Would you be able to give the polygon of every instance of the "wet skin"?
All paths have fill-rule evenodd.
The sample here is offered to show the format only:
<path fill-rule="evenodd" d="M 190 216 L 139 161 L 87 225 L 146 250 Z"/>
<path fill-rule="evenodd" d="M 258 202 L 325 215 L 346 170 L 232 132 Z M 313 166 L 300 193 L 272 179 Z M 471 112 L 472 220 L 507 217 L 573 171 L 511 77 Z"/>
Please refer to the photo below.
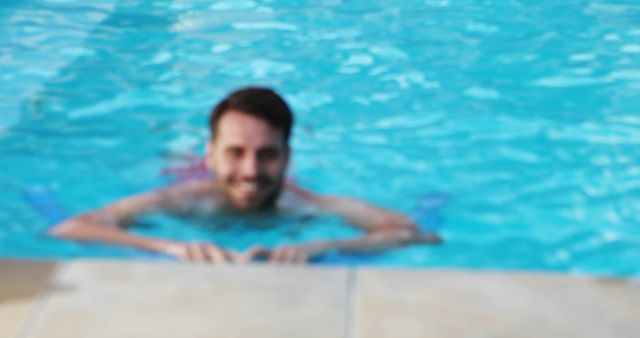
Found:
<path fill-rule="evenodd" d="M 96 241 L 140 248 L 165 253 L 186 261 L 214 263 L 246 263 L 260 257 L 282 263 L 304 263 L 313 256 L 328 250 L 363 251 L 383 250 L 401 245 L 421 243 L 440 243 L 440 238 L 434 234 L 420 232 L 412 220 L 398 213 L 347 197 L 319 195 L 284 180 L 290 153 L 281 130 L 273 127 L 263 120 L 242 112 L 230 110 L 224 113 L 220 119 L 214 136 L 207 146 L 206 162 L 208 169 L 215 173 L 213 180 L 187 182 L 128 197 L 96 210 L 73 217 L 53 227 L 50 232 L 53 236 L 82 241 Z M 356 239 L 315 241 L 298 245 L 277 247 L 268 249 L 258 245 L 242 253 L 225 250 L 214 243 L 188 243 L 133 235 L 126 232 L 126 225 L 146 213 L 165 212 L 183 216 L 231 214 L 242 215 L 263 215 L 308 209 L 325 214 L 338 215 L 351 225 L 362 230 L 364 235 Z"/>
<path fill-rule="evenodd" d="M 273 208 L 281 189 L 289 158 L 290 151 L 284 140 L 283 131 L 272 127 L 265 121 L 245 113 L 234 111 L 228 111 L 221 117 L 214 137 L 209 143 L 207 148 L 206 163 L 208 168 L 215 173 L 215 182 L 219 193 L 231 208 L 243 211 L 253 211 Z"/>

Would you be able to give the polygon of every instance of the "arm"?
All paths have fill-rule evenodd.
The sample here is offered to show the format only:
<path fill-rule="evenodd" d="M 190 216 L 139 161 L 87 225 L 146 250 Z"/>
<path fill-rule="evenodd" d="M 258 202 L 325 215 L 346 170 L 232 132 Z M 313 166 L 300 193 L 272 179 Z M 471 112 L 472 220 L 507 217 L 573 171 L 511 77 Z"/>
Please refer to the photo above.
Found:
<path fill-rule="evenodd" d="M 179 209 L 184 200 L 195 193 L 193 185 L 185 184 L 170 187 L 129 197 L 116 202 L 103 208 L 70 218 L 61 223 L 56 225 L 49 230 L 49 234 L 60 238 L 84 241 L 93 241 L 139 248 L 152 251 L 160 252 L 174 256 L 184 260 L 199 261 L 219 261 L 221 257 L 224 258 L 221 250 L 213 245 L 201 243 L 187 244 L 129 234 L 126 230 L 127 226 L 139 216 L 150 211 L 159 210 L 169 211 Z"/>
<path fill-rule="evenodd" d="M 293 247 L 283 247 L 274 249 L 269 255 L 271 260 L 289 262 L 295 262 L 306 261 L 309 257 L 326 251 L 335 250 L 353 252 L 365 252 L 378 251 L 409 244 L 428 243 L 441 243 L 441 239 L 438 235 L 431 233 L 424 233 L 420 232 L 416 223 L 408 217 L 387 209 L 377 207 L 365 202 L 347 197 L 327 196 L 318 195 L 300 188 L 289 182 L 286 187 L 298 195 L 314 204 L 322 211 L 338 215 L 354 226 L 366 232 L 363 237 L 351 240 L 327 241 L 313 242 Z"/>
<path fill-rule="evenodd" d="M 56 225 L 49 230 L 50 234 L 56 237 L 84 241 L 95 241 L 136 247 L 149 250 L 160 251 L 162 245 L 161 241 L 128 234 L 125 229 L 136 217 L 159 206 L 162 199 L 162 193 L 158 191 L 156 192 L 150 192 L 126 198 L 109 205 L 103 208 L 70 218 L 61 223 Z"/>

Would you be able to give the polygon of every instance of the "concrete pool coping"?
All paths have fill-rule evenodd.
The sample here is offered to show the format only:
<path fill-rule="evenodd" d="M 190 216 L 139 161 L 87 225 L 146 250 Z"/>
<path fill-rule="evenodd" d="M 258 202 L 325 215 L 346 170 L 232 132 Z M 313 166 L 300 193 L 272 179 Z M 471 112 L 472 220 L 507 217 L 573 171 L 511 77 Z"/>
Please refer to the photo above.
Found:
<path fill-rule="evenodd" d="M 337 267 L 219 266 L 131 261 L 88 261 L 46 262 L 0 260 L 0 337 L 14 338 L 137 337 L 342 337 L 394 337 L 636 337 L 640 329 L 640 283 L 634 280 L 516 272 L 384 269 Z"/>

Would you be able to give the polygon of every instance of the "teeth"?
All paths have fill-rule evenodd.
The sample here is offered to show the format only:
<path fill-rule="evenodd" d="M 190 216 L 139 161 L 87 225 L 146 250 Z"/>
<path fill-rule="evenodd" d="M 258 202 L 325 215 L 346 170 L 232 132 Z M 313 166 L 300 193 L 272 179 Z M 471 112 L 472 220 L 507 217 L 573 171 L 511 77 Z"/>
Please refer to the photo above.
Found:
<path fill-rule="evenodd" d="M 258 190 L 258 183 L 256 182 L 239 182 L 238 184 L 238 188 L 243 191 L 246 192 L 254 192 Z"/>

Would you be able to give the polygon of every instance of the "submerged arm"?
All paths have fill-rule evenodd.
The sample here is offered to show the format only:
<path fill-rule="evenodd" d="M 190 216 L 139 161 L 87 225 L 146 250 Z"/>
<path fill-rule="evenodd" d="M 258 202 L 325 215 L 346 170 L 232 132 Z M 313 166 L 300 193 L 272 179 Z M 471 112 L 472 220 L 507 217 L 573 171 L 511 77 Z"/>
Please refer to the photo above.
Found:
<path fill-rule="evenodd" d="M 84 241 L 95 241 L 136 247 L 150 250 L 159 251 L 161 241 L 157 240 L 129 234 L 126 230 L 127 226 L 139 215 L 154 209 L 161 204 L 162 197 L 160 192 L 149 192 L 120 200 L 103 208 L 82 214 L 68 219 L 63 222 L 56 225 L 49 230 L 50 234 L 56 237 Z"/>
<path fill-rule="evenodd" d="M 354 226 L 365 231 L 365 236 L 352 240 L 320 242 L 319 247 L 330 250 L 334 249 L 344 251 L 366 252 L 371 251 L 378 251 L 390 248 L 409 244 L 426 243 L 440 243 L 441 239 L 438 235 L 431 233 L 424 233 L 420 231 L 416 223 L 408 217 L 390 210 L 381 208 L 356 199 L 333 196 L 315 196 L 316 204 L 323 210 L 338 215 Z"/>
<path fill-rule="evenodd" d="M 420 231 L 416 223 L 408 217 L 393 211 L 375 206 L 360 200 L 345 197 L 317 195 L 289 183 L 287 188 L 317 206 L 321 211 L 337 215 L 355 227 L 365 231 L 365 236 L 350 240 L 321 241 L 313 242 L 294 247 L 288 247 L 276 248 L 270 252 L 270 259 L 277 261 L 299 262 L 305 260 L 314 255 L 327 251 L 334 250 L 352 252 L 374 252 L 409 244 L 427 243 L 436 244 L 442 242 L 441 238 L 433 233 L 425 233 Z"/>
<path fill-rule="evenodd" d="M 70 218 L 56 225 L 49 230 L 50 235 L 61 238 L 82 241 L 92 241 L 134 247 L 152 251 L 160 252 L 174 256 L 184 260 L 199 261 L 220 261 L 222 254 L 221 250 L 212 244 L 201 243 L 187 244 L 165 240 L 130 234 L 127 230 L 128 226 L 140 215 L 153 211 L 165 211 L 178 208 L 184 199 L 193 193 L 193 187 L 184 184 L 132 196 L 113 203 L 103 208 Z"/>

